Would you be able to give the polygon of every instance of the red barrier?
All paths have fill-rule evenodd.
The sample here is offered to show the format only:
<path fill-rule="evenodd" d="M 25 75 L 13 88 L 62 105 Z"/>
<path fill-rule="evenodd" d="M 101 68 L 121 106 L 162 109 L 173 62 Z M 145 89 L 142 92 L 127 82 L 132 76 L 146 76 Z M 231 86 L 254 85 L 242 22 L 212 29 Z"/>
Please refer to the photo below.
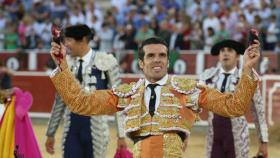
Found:
<path fill-rule="evenodd" d="M 14 86 L 17 86 L 23 89 L 31 92 L 34 98 L 34 102 L 32 107 L 30 111 L 33 112 L 42 112 L 49 113 L 51 110 L 53 104 L 55 92 L 54 86 L 52 84 L 49 78 L 45 73 L 35 72 L 18 72 L 13 78 L 13 82 Z M 260 86 L 265 95 L 265 104 L 266 114 L 269 119 L 267 120 L 272 120 L 275 122 L 280 122 L 280 88 L 275 91 L 272 96 L 272 107 L 268 107 L 269 97 L 269 91 L 274 87 L 277 82 L 280 82 L 280 76 L 273 75 L 273 76 L 268 75 L 263 77 L 265 79 Z M 122 82 L 127 83 L 137 81 L 140 75 L 128 74 L 122 74 Z M 203 111 L 204 112 L 200 115 L 203 121 L 207 118 L 207 112 Z M 251 114 L 247 114 L 249 122 L 252 122 Z M 195 75 L 188 75 L 188 77 L 195 78 Z M 263 86 L 265 82 L 265 86 Z"/>
<path fill-rule="evenodd" d="M 36 58 L 35 59 L 30 57 L 30 53 L 24 53 L 22 52 L 18 53 L 12 52 L 0 52 L 0 60 L 7 62 L 11 57 L 15 57 L 18 61 L 19 65 L 20 65 L 19 70 L 29 70 L 28 64 L 29 65 L 31 61 L 36 66 L 35 71 L 45 71 L 45 67 L 48 61 L 49 59 L 50 61 L 50 55 L 46 52 L 48 51 L 42 51 L 44 52 L 33 52 L 33 54 L 35 53 Z M 196 69 L 198 65 L 196 62 L 197 62 L 197 53 L 201 51 L 180 51 L 180 53 L 178 59 L 182 59 L 186 65 L 186 70 L 185 74 L 194 74 L 196 73 Z M 263 56 L 269 58 L 269 66 L 268 71 L 269 73 L 273 72 L 274 69 L 279 69 L 278 66 L 278 58 L 276 53 L 270 52 L 262 52 Z M 210 55 L 211 54 L 205 54 L 204 59 L 204 69 L 207 68 L 214 66 L 217 64 L 218 58 Z M 125 69 L 125 72 L 131 73 L 133 64 L 132 63 L 134 59 L 134 55 L 132 51 L 128 51 L 128 52 L 125 58 L 124 57 L 125 61 L 129 66 Z"/>

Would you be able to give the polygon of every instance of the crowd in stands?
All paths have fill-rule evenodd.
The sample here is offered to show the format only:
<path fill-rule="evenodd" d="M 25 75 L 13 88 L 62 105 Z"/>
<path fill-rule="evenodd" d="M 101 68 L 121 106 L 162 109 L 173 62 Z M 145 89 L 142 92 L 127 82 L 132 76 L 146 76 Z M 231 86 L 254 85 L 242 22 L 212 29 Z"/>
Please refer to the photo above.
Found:
<path fill-rule="evenodd" d="M 63 27 L 80 23 L 86 23 L 95 33 L 94 39 L 91 44 L 93 48 L 103 51 L 114 52 L 119 50 L 136 49 L 139 43 L 146 38 L 153 36 L 160 36 L 166 40 L 171 50 L 209 50 L 214 43 L 223 39 L 232 39 L 246 43 L 249 29 L 253 27 L 259 30 L 264 50 L 268 50 L 280 52 L 280 0 L 110 0 L 106 8 L 99 7 L 98 2 L 91 0 L 0 0 L 0 50 L 15 50 L 19 48 L 26 49 L 49 49 L 51 40 L 51 26 L 53 22 Z"/>

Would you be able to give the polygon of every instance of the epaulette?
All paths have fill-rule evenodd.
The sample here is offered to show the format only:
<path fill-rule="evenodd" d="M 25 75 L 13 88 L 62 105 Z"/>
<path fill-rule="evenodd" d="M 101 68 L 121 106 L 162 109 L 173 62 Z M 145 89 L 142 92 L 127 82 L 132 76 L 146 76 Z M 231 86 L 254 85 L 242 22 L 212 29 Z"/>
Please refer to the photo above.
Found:
<path fill-rule="evenodd" d="M 188 79 L 176 76 L 173 76 L 171 79 L 171 84 L 174 89 L 178 92 L 184 94 L 190 94 L 194 93 L 197 89 L 196 86 L 197 88 L 197 81 L 192 79 Z"/>
<path fill-rule="evenodd" d="M 132 95 L 136 93 L 137 90 L 143 82 L 145 80 L 141 79 L 139 80 L 137 81 L 139 82 L 134 83 L 136 82 L 132 82 L 129 84 L 122 84 L 118 86 L 111 88 L 113 89 L 113 93 L 119 97 L 127 97 Z"/>
<path fill-rule="evenodd" d="M 95 52 L 95 56 L 94 63 L 97 68 L 102 71 L 107 71 L 117 65 L 118 65 L 118 63 L 114 56 L 112 54 L 108 54 L 104 52 L 97 52 L 99 51 Z"/>
<path fill-rule="evenodd" d="M 200 74 L 199 78 L 200 80 L 204 80 L 204 81 L 211 78 L 217 73 L 219 69 L 215 67 L 211 67 L 213 68 L 206 69 L 202 74 Z"/>

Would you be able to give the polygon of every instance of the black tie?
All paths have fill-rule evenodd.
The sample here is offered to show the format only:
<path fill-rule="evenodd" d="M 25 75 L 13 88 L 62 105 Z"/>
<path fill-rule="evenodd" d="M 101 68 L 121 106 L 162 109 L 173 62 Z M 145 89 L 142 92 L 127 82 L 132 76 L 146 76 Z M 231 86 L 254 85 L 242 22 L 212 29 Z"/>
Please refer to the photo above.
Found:
<path fill-rule="evenodd" d="M 154 89 L 155 89 L 156 86 L 158 86 L 158 84 L 149 84 L 148 86 L 151 90 L 151 94 L 149 104 L 149 112 L 152 117 L 153 117 L 155 109 L 156 98 L 156 94 Z"/>
<path fill-rule="evenodd" d="M 225 87 L 227 82 L 228 76 L 231 74 L 227 73 L 224 73 L 224 77 L 225 76 L 222 83 L 221 90 L 220 90 L 222 93 L 225 92 Z"/>
<path fill-rule="evenodd" d="M 81 84 L 83 80 L 82 70 L 84 68 L 82 66 L 83 60 L 81 59 L 79 59 L 79 67 L 78 72 L 76 77 L 79 81 Z"/>

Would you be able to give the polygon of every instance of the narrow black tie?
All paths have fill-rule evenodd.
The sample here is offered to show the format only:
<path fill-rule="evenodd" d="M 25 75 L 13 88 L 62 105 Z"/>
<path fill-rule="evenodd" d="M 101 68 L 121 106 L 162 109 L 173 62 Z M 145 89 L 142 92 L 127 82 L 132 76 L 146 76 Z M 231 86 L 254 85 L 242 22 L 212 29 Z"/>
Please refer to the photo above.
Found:
<path fill-rule="evenodd" d="M 151 90 L 151 94 L 149 104 L 149 112 L 152 117 L 153 117 L 155 109 L 156 98 L 156 94 L 154 89 L 155 89 L 156 86 L 158 86 L 158 84 L 149 84 L 148 86 Z"/>
<path fill-rule="evenodd" d="M 83 79 L 82 71 L 83 69 L 82 65 L 83 61 L 82 59 L 79 59 L 79 67 L 78 72 L 76 78 L 80 81 L 78 82 L 82 83 Z"/>
<path fill-rule="evenodd" d="M 227 73 L 224 73 L 224 77 L 225 76 L 222 83 L 221 90 L 220 90 L 222 93 L 225 92 L 225 87 L 227 82 L 228 76 L 231 74 Z"/>

